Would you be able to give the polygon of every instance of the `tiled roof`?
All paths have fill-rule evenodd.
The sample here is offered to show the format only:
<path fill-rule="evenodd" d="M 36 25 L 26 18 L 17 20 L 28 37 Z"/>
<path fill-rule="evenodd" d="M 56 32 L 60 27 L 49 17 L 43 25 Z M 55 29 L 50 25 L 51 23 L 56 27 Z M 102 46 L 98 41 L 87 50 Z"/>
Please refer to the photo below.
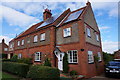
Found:
<path fill-rule="evenodd" d="M 18 37 L 31 33 L 30 31 L 32 30 L 32 32 L 35 31 L 38 29 L 42 28 L 46 26 L 47 27 L 47 26 L 54 25 L 54 23 L 55 23 L 55 25 L 57 27 L 61 26 L 62 24 L 78 19 L 79 16 L 80 16 L 85 8 L 85 7 L 79 9 L 71 12 L 70 9 L 65 10 L 63 13 L 60 14 L 57 14 L 49 18 L 46 20 L 39 23 L 38 23 L 32 26 L 28 29 L 22 33 L 15 38 L 18 38 Z M 57 22 L 55 23 L 55 22 Z M 56 23 L 58 23 L 56 24 Z"/>
<path fill-rule="evenodd" d="M 45 21 L 39 26 L 35 29 L 37 29 L 50 24 L 54 22 L 60 15 L 61 14 L 57 14 L 53 16 Z"/>

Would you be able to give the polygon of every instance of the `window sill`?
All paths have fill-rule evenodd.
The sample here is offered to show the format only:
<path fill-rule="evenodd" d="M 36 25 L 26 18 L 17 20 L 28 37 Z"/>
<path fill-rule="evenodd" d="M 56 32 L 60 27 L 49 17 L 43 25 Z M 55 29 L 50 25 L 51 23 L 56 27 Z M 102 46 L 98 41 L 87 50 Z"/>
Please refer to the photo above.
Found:
<path fill-rule="evenodd" d="M 87 64 L 94 64 L 94 62 L 90 62 Z"/>
<path fill-rule="evenodd" d="M 99 41 L 97 40 L 97 42 L 101 42 Z"/>
<path fill-rule="evenodd" d="M 78 62 L 74 63 L 67 63 L 70 64 L 78 64 Z"/>
<path fill-rule="evenodd" d="M 101 63 L 103 61 L 98 61 L 98 63 Z"/>
<path fill-rule="evenodd" d="M 40 60 L 36 60 L 33 62 L 42 62 Z"/>
<path fill-rule="evenodd" d="M 66 36 L 63 38 L 67 38 L 72 36 Z"/>
<path fill-rule="evenodd" d="M 91 38 L 92 37 L 87 35 L 87 37 Z"/>
<path fill-rule="evenodd" d="M 40 40 L 40 42 L 46 41 L 44 40 Z"/>

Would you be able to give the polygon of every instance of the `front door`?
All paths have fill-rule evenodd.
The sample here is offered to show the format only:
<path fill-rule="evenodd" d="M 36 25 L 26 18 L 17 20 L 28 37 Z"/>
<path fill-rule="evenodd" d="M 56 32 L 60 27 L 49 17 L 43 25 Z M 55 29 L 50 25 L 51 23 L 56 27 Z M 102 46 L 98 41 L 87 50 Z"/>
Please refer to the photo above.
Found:
<path fill-rule="evenodd" d="M 62 71 L 63 71 L 63 61 L 64 53 L 55 52 L 55 54 L 58 59 L 58 69 Z"/>

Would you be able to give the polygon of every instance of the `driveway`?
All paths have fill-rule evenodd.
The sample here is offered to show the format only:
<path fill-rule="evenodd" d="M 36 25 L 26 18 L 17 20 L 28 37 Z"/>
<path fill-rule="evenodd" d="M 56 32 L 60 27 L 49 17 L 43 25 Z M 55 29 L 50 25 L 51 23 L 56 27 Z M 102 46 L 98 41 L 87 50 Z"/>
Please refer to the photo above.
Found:
<path fill-rule="evenodd" d="M 93 77 L 94 78 L 84 79 L 82 80 L 120 80 L 120 77 L 119 79 L 117 78 L 111 78 L 105 77 L 105 75 L 103 73 L 102 75 Z"/>

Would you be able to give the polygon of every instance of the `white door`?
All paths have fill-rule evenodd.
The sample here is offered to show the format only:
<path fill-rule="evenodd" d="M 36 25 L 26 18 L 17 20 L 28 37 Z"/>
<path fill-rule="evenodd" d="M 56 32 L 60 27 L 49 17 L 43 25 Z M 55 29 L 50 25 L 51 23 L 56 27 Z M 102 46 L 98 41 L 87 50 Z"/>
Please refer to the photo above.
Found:
<path fill-rule="evenodd" d="M 9 53 L 8 55 L 8 59 L 10 59 L 11 55 Z"/>
<path fill-rule="evenodd" d="M 58 60 L 58 69 L 62 71 L 63 71 L 63 61 L 64 53 L 60 53 L 56 52 L 55 55 L 57 56 Z"/>

